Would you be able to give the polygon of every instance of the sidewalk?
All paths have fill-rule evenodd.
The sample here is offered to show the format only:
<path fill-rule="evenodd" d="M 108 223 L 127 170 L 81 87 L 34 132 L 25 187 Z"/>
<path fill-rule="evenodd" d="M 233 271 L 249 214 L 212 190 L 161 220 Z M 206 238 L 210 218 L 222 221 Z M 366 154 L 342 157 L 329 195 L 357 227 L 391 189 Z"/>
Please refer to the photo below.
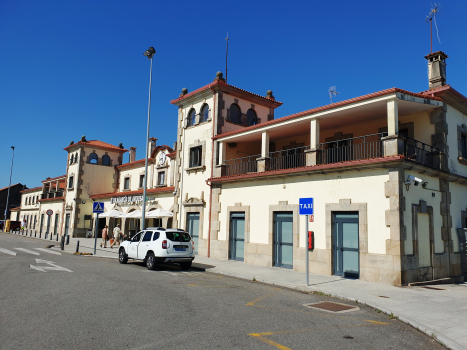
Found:
<path fill-rule="evenodd" d="M 305 273 L 274 267 L 263 267 L 230 260 L 220 260 L 197 256 L 194 261 L 194 267 L 202 268 L 209 272 L 266 283 L 306 292 L 319 292 L 350 301 L 355 301 L 382 311 L 388 315 L 392 314 L 402 321 L 411 325 L 426 334 L 433 337 L 450 349 L 467 349 L 467 283 L 456 285 L 441 285 L 421 287 L 398 287 L 356 280 L 346 279 L 335 276 L 328 276 L 313 274 L 309 276 L 310 286 L 306 286 L 306 277 Z M 94 247 L 94 239 L 79 238 L 72 238 L 69 245 L 65 246 L 65 252 L 75 253 L 77 241 L 81 242 L 79 252 L 88 253 L 93 253 Z M 96 257 L 118 258 L 118 248 L 100 248 L 101 239 L 97 239 Z M 59 245 L 56 241 L 46 240 L 52 244 Z"/>

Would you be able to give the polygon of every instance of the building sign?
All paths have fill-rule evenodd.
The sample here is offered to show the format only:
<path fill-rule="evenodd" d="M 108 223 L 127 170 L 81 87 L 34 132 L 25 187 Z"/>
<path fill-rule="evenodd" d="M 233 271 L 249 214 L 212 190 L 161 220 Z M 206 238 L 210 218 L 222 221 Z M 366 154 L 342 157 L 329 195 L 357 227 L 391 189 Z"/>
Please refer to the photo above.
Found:
<path fill-rule="evenodd" d="M 299 215 L 312 215 L 314 214 L 313 209 L 313 198 L 299 198 Z"/>
<path fill-rule="evenodd" d="M 119 203 L 138 202 L 143 201 L 143 196 L 121 196 L 123 197 L 119 197 L 111 198 L 111 204 L 118 203 Z"/>

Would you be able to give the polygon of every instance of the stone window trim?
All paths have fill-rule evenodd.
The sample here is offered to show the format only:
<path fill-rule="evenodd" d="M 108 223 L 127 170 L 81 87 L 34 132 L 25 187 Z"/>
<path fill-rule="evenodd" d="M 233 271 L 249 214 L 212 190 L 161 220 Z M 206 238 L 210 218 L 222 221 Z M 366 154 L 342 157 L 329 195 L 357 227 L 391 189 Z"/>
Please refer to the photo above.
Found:
<path fill-rule="evenodd" d="M 125 176 L 122 183 L 123 189 L 124 190 L 129 190 L 131 186 L 131 175 L 127 175 L 129 176 Z M 128 180 L 128 187 L 125 187 L 125 182 L 127 178 Z"/>
<path fill-rule="evenodd" d="M 190 198 L 185 201 L 182 204 L 184 208 L 184 228 L 186 231 L 187 219 L 187 213 L 199 213 L 199 220 L 198 243 L 199 245 L 201 240 L 206 240 L 204 237 L 204 229 L 203 231 L 204 223 L 204 209 L 206 204 L 203 199 L 194 198 Z"/>
<path fill-rule="evenodd" d="M 105 152 L 105 156 L 109 157 L 109 165 L 104 165 L 102 161 L 102 157 L 99 158 L 99 157 L 96 152 L 96 150 L 94 150 L 87 156 L 86 160 L 86 164 L 99 165 L 108 166 L 112 166 L 112 159 L 108 156 L 108 152 Z M 91 155 L 94 157 L 95 154 L 96 158 L 95 158 L 97 162 L 95 163 L 91 163 L 90 160 Z M 75 163 L 77 162 L 77 158 L 76 157 L 75 159 Z M 77 155 L 75 156 L 77 157 Z"/>
<path fill-rule="evenodd" d="M 211 118 L 212 112 L 210 106 L 205 102 L 202 106 L 200 110 L 200 114 L 199 123 L 197 124 L 201 124 L 206 123 L 212 120 L 212 116 Z M 204 118 L 204 114 L 205 108 L 208 108 L 208 117 L 205 121 Z"/>
<path fill-rule="evenodd" d="M 185 169 L 187 173 L 197 172 L 199 171 L 204 172 L 206 169 L 205 161 L 206 157 L 206 141 L 195 140 L 193 144 L 188 145 L 188 161 L 187 168 Z M 189 163 L 190 151 L 191 149 L 196 147 L 200 147 L 201 145 L 201 165 L 199 166 L 193 167 L 189 167 Z"/>
<path fill-rule="evenodd" d="M 138 189 L 143 189 L 144 187 L 144 176 L 145 174 L 143 170 L 141 173 L 140 171 L 139 178 L 139 182 L 138 186 L 139 185 Z"/>
<path fill-rule="evenodd" d="M 230 242 L 230 223 L 231 213 L 236 212 L 242 212 L 245 214 L 244 243 L 245 244 L 244 251 L 247 251 L 247 246 L 250 241 L 250 205 L 242 205 L 242 203 L 235 203 L 234 206 L 228 206 L 226 214 L 226 234 L 225 236 L 227 241 Z M 230 255 L 230 243 L 229 245 L 229 257 Z"/>
<path fill-rule="evenodd" d="M 162 170 L 164 171 L 158 171 L 157 173 L 156 188 L 163 187 L 167 187 L 167 170 Z M 159 184 L 159 174 L 162 173 L 163 173 L 164 178 L 164 182 L 163 184 Z"/>
<path fill-rule="evenodd" d="M 75 178 L 74 180 L 75 175 L 76 174 L 72 173 L 68 175 L 67 188 L 69 190 L 74 190 L 75 182 Z M 70 185 L 71 183 L 71 187 Z"/>
<path fill-rule="evenodd" d="M 462 145 L 462 136 L 464 136 L 464 139 L 466 143 L 467 143 L 467 126 L 464 124 L 457 126 L 457 130 L 458 150 L 458 162 L 464 165 L 467 165 L 467 157 L 463 157 L 463 147 L 467 149 L 467 144 L 466 145 Z"/>

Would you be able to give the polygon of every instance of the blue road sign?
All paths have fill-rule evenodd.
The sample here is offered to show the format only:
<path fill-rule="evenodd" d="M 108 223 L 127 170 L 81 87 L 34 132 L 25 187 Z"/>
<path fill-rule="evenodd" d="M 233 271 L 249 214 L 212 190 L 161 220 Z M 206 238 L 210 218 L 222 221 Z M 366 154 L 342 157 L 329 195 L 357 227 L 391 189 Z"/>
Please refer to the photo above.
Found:
<path fill-rule="evenodd" d="M 302 215 L 313 215 L 313 198 L 300 198 L 299 201 L 299 214 Z"/>
<path fill-rule="evenodd" d="M 102 202 L 94 202 L 93 205 L 93 213 L 103 213 L 104 211 L 104 203 Z"/>

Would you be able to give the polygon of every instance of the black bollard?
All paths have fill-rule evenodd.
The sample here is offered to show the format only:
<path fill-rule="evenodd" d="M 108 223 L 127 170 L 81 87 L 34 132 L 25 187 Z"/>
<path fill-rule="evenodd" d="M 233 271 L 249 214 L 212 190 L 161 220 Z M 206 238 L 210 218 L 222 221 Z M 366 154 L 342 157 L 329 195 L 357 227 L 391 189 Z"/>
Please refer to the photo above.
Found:
<path fill-rule="evenodd" d="M 64 250 L 64 246 L 65 238 L 63 235 L 61 238 L 60 247 L 61 245 L 61 250 Z"/>
<path fill-rule="evenodd" d="M 37 231 L 35 231 L 35 234 L 34 236 L 36 239 L 37 235 Z"/>
<path fill-rule="evenodd" d="M 58 239 L 59 235 L 57 234 L 56 240 L 58 243 Z"/>
<path fill-rule="evenodd" d="M 69 243 L 70 237 L 68 234 L 66 237 L 66 245 L 70 244 Z"/>
<path fill-rule="evenodd" d="M 76 253 L 80 252 L 79 251 L 79 241 L 78 239 L 76 249 Z"/>

